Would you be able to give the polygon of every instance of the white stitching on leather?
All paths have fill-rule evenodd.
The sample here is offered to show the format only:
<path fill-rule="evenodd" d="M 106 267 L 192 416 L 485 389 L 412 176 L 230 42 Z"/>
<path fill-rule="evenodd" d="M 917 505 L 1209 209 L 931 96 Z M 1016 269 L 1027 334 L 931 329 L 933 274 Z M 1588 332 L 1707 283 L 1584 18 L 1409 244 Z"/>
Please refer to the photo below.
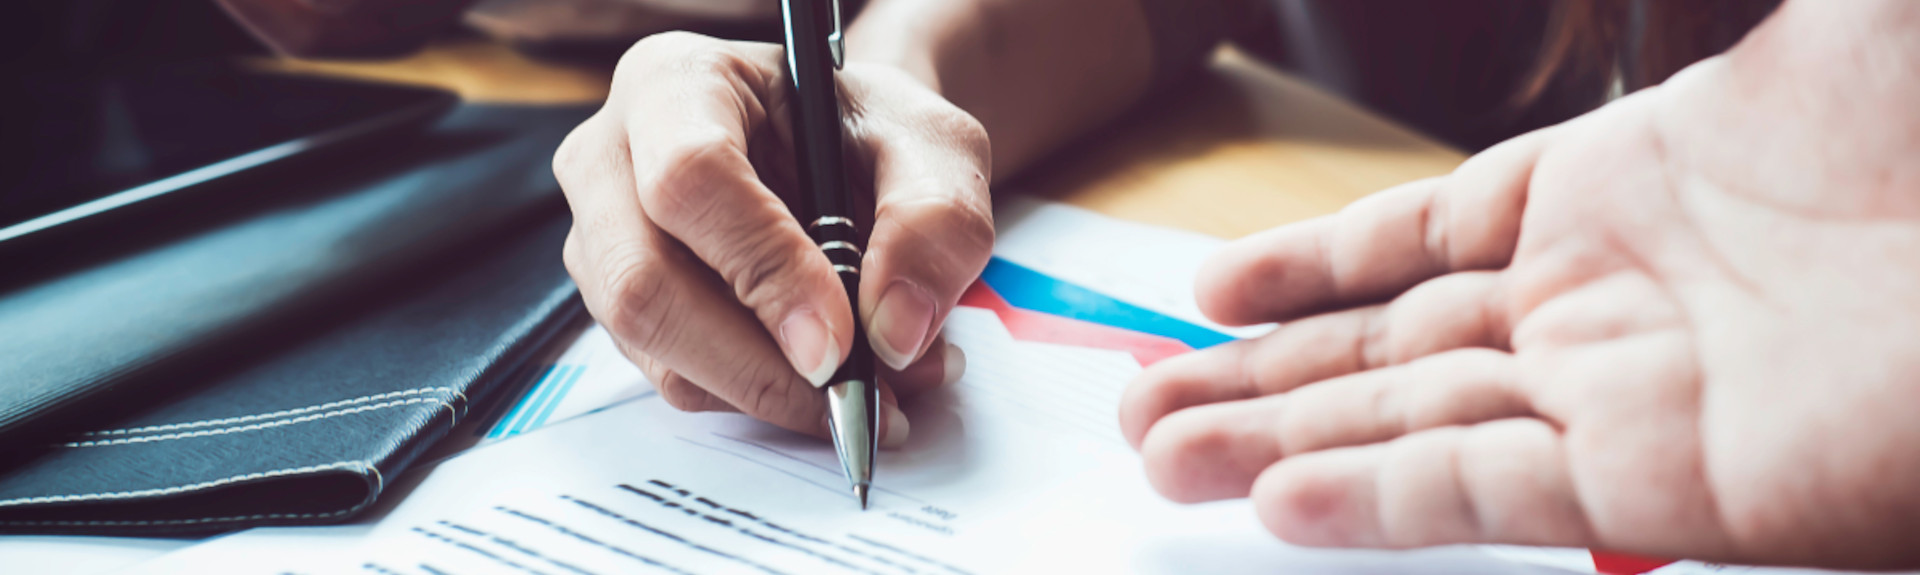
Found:
<path fill-rule="evenodd" d="M 0 500 L 0 507 L 57 503 L 127 499 L 146 497 L 163 496 L 218 487 L 235 483 L 328 470 L 370 470 L 374 467 L 362 461 L 342 461 L 326 464 L 251 473 L 187 485 L 129 491 L 42 496 Z"/>
<path fill-rule="evenodd" d="M 410 395 L 415 395 L 432 392 L 446 392 L 461 396 L 457 389 L 442 387 L 428 387 L 365 396 L 317 405 L 259 414 L 207 420 L 132 428 L 96 431 L 81 433 L 81 437 L 99 437 L 170 431 L 191 428 L 234 424 L 290 416 L 342 407 L 349 405 L 383 400 Z"/>
<path fill-rule="evenodd" d="M 139 436 L 107 440 L 95 440 L 63 443 L 55 447 L 74 448 L 94 447 L 143 443 L 188 438 L 228 434 L 280 427 L 397 406 L 425 403 L 438 403 L 452 410 L 452 405 L 447 401 L 437 398 L 413 398 L 361 406 L 335 411 L 242 426 L 158 435 Z"/>
<path fill-rule="evenodd" d="M 155 525 L 177 525 L 220 522 L 245 521 L 255 521 L 263 519 L 309 519 L 335 517 L 349 514 L 364 506 L 357 505 L 346 509 L 321 513 L 300 513 L 296 514 L 274 513 L 236 516 L 157 520 L 10 520 L 0 521 L 0 525 L 19 526 L 39 526 L 44 525 L 67 526 L 132 526 Z"/>

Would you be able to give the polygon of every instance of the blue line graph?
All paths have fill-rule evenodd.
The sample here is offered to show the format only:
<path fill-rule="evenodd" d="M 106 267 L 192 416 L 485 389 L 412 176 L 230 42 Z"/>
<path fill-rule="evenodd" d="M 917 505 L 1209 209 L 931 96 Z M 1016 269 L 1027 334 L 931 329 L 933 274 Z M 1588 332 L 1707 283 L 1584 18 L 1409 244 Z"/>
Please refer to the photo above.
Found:
<path fill-rule="evenodd" d="M 581 377 L 586 370 L 585 366 L 571 366 L 572 368 L 558 388 L 557 392 L 551 396 L 545 404 L 528 424 L 519 429 L 515 430 L 515 434 L 521 433 L 544 426 L 559 404 L 567 397 L 573 386 Z"/>
<path fill-rule="evenodd" d="M 585 366 L 557 364 L 548 367 L 528 392 L 485 436 L 490 439 L 509 437 L 535 429 L 543 424 L 585 370 Z"/>

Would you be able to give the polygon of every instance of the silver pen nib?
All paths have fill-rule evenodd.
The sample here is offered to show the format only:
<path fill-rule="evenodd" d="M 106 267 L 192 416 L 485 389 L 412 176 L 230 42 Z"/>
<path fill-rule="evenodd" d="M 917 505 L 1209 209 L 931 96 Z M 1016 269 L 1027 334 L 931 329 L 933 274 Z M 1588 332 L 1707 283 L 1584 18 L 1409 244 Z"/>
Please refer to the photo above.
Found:
<path fill-rule="evenodd" d="M 838 456 L 855 495 L 865 510 L 868 491 L 872 481 L 877 442 L 877 412 L 879 408 L 877 388 L 867 381 L 852 379 L 826 386 L 830 429 Z"/>

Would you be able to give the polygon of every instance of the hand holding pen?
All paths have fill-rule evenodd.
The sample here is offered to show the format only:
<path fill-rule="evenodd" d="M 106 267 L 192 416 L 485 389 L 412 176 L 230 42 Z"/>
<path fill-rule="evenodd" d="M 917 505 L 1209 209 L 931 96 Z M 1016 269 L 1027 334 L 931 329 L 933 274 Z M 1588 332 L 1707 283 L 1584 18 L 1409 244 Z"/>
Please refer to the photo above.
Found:
<path fill-rule="evenodd" d="M 835 73 L 844 63 L 844 46 L 838 0 L 782 0 L 789 85 L 793 88 L 790 107 L 801 221 L 841 281 L 851 309 L 859 308 L 860 269 L 866 242 L 858 221 L 871 219 L 860 211 L 860 203 L 846 182 L 842 152 L 842 116 Z M 867 508 L 879 439 L 879 391 L 873 368 L 874 358 L 863 331 L 857 324 L 850 352 L 827 381 L 809 380 L 826 393 L 829 433 L 854 496 L 862 509 Z"/>
<path fill-rule="evenodd" d="M 872 221 L 853 218 L 866 242 L 860 256 L 859 310 L 851 306 L 839 274 L 800 219 L 785 52 L 779 45 L 728 41 L 674 32 L 642 40 L 622 59 L 606 106 L 572 133 L 555 156 L 555 170 L 575 216 L 564 257 L 590 310 L 673 406 L 690 411 L 739 411 L 798 432 L 828 437 L 827 398 L 813 384 L 827 382 L 850 353 L 861 330 L 878 358 L 879 406 L 875 416 L 881 447 L 904 443 L 910 428 L 896 401 L 957 379 L 965 364 L 961 352 L 938 337 L 939 325 L 990 257 L 992 241 L 987 142 L 979 123 L 898 68 L 850 60 L 837 75 L 844 110 L 847 180 Z"/>

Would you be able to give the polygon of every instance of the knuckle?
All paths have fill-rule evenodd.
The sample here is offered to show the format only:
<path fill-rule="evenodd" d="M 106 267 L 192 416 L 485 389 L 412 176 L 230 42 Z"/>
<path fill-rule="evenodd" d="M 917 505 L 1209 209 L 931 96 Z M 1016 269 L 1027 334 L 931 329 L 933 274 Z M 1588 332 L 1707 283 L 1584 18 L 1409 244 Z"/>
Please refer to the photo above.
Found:
<path fill-rule="evenodd" d="M 583 261 L 584 256 L 581 236 L 582 232 L 576 223 L 569 231 L 562 245 L 561 253 L 563 265 L 573 279 L 577 282 L 581 282 L 584 278 L 589 277 Z"/>
<path fill-rule="evenodd" d="M 610 103 L 618 101 L 619 95 L 638 90 L 659 90 L 665 87 L 682 96 L 694 96 L 703 91 L 735 91 L 757 85 L 766 78 L 761 66 L 765 56 L 742 43 L 681 31 L 670 31 L 649 36 L 636 43 L 624 53 L 616 66 L 612 84 L 617 97 L 608 99 Z"/>
<path fill-rule="evenodd" d="M 695 33 L 675 30 L 650 35 L 638 41 L 623 54 L 616 66 L 616 79 L 636 73 L 643 73 L 663 63 L 682 61 L 687 54 L 696 54 L 711 50 L 722 41 Z"/>
<path fill-rule="evenodd" d="M 591 178 L 604 177 L 617 171 L 617 162 L 625 161 L 627 147 L 624 138 L 610 135 L 610 131 L 602 115 L 596 114 L 571 131 L 554 152 L 551 164 L 551 169 L 563 192 L 569 195 L 578 192 Z"/>
<path fill-rule="evenodd" d="M 1141 455 L 1150 483 L 1164 496 L 1177 502 L 1194 503 L 1207 499 L 1205 486 L 1199 484 L 1193 470 L 1217 464 L 1207 461 L 1209 455 L 1218 452 L 1223 442 L 1230 440 L 1192 412 L 1180 411 L 1169 415 L 1155 424 L 1148 432 L 1141 445 Z"/>
<path fill-rule="evenodd" d="M 583 164 L 583 129 L 586 124 L 584 123 L 570 132 L 556 149 L 551 162 L 551 168 L 556 178 L 559 182 L 564 192 L 572 175 L 580 170 Z M 590 119 L 586 123 L 590 123 L 594 120 Z"/>
<path fill-rule="evenodd" d="M 679 30 L 673 30 L 652 35 L 642 40 L 642 44 L 649 43 L 663 47 L 675 47 L 683 51 L 694 48 L 706 47 L 720 42 L 719 40 L 701 34 Z"/>
<path fill-rule="evenodd" d="M 630 346 L 644 353 L 659 355 L 670 349 L 679 330 L 669 327 L 678 324 L 674 316 L 682 311 L 678 291 L 673 288 L 665 274 L 642 262 L 610 266 L 601 290 L 600 319 L 609 329 L 625 338 Z"/>
<path fill-rule="evenodd" d="M 675 372 L 667 372 L 656 385 L 656 389 L 662 400 L 678 410 L 686 412 L 696 412 L 705 410 L 707 392 Z"/>
<path fill-rule="evenodd" d="M 1423 357 L 1411 362 L 1410 366 L 1425 374 L 1439 375 L 1460 374 L 1484 377 L 1498 373 L 1511 364 L 1511 356 L 1503 352 L 1488 348 L 1470 347 L 1457 349 Z"/>
<path fill-rule="evenodd" d="M 964 260 L 971 265 L 976 259 L 981 266 L 990 257 L 996 234 L 991 209 L 968 189 L 955 187 L 946 193 L 932 193 L 882 203 L 876 213 L 876 220 L 891 223 L 910 233 L 925 235 L 937 229 L 937 237 L 928 236 L 926 244 L 948 260 Z"/>
<path fill-rule="evenodd" d="M 1408 352 L 1399 331 L 1392 329 L 1396 322 L 1392 316 L 1395 308 L 1389 307 L 1379 313 L 1361 312 L 1352 354 L 1356 361 L 1355 367 L 1359 370 L 1365 370 L 1401 364 L 1411 360 L 1414 356 Z"/>
<path fill-rule="evenodd" d="M 1177 379 L 1166 375 L 1167 366 L 1159 370 L 1150 369 L 1143 372 L 1124 390 L 1119 409 L 1119 417 L 1124 434 L 1135 447 L 1139 448 L 1151 429 L 1165 417 L 1181 407 L 1182 390 Z M 1169 367 L 1177 367 L 1177 364 L 1162 363 Z"/>
<path fill-rule="evenodd" d="M 1277 466 L 1257 478 L 1252 495 L 1258 517 L 1267 530 L 1281 540 L 1300 545 L 1325 546 L 1353 545 L 1355 534 L 1326 529 L 1325 524 L 1342 510 L 1325 502 L 1352 488 L 1313 476 L 1310 468 L 1299 466 Z"/>
<path fill-rule="evenodd" d="M 952 205 L 948 212 L 954 218 L 950 231 L 953 241 L 968 248 L 974 253 L 978 253 L 983 261 L 989 257 L 996 238 L 995 226 L 991 209 L 975 201 L 963 201 L 958 198 L 949 200 Z"/>
<path fill-rule="evenodd" d="M 789 297 L 800 283 L 798 278 L 803 268 L 800 263 L 814 257 L 809 249 L 797 249 L 805 246 L 790 241 L 779 227 L 761 227 L 756 231 L 751 231 L 729 245 L 716 258 L 717 266 L 727 284 L 733 287 L 737 299 L 751 308 L 762 309 L 772 302 Z"/>
<path fill-rule="evenodd" d="M 972 153 L 979 157 L 990 157 L 990 140 L 984 125 L 974 116 L 962 110 L 948 106 L 927 112 L 923 116 L 929 130 L 961 149 Z"/>
<path fill-rule="evenodd" d="M 649 36 L 637 42 L 623 55 L 615 69 L 615 86 L 642 86 L 656 84 L 664 77 L 707 79 L 746 77 L 753 76 L 754 63 L 737 48 L 737 43 L 686 31 L 668 31 Z"/>
<path fill-rule="evenodd" d="M 734 288 L 736 297 L 751 308 L 786 296 L 811 253 L 811 245 L 783 220 L 791 219 L 785 207 L 772 194 L 722 194 L 710 192 L 717 186 L 742 185 L 751 177 L 751 169 L 724 139 L 690 139 L 663 152 L 663 164 L 654 179 L 643 186 L 644 202 L 652 220 L 668 225 Z"/>
<path fill-rule="evenodd" d="M 730 145 L 722 135 L 686 137 L 660 150 L 654 164 L 642 178 L 645 182 L 640 188 L 643 202 L 658 221 L 688 223 L 689 227 L 700 227 L 723 214 L 717 212 L 716 194 L 706 192 L 718 183 L 734 178 L 733 171 L 740 167 L 728 161 Z"/>
<path fill-rule="evenodd" d="M 1149 427 L 1170 413 L 1178 403 L 1180 391 L 1172 379 L 1160 376 L 1157 372 L 1149 371 L 1144 373 L 1126 389 L 1121 407 L 1125 419 L 1136 422 L 1140 425 Z"/>
<path fill-rule="evenodd" d="M 736 375 L 735 384 L 744 386 L 739 395 L 740 401 L 738 405 L 741 411 L 760 419 L 784 426 L 795 425 L 804 415 L 797 413 L 804 405 L 799 399 L 803 388 L 808 388 L 783 363 L 776 368 L 759 367 L 743 367 Z"/>
<path fill-rule="evenodd" d="M 673 372 L 669 368 L 649 354 L 642 353 L 628 345 L 625 341 L 616 338 L 612 341 L 622 355 L 630 360 L 650 382 L 656 382 L 665 381 Z"/>
<path fill-rule="evenodd" d="M 745 75 L 751 66 L 748 60 L 736 51 L 728 49 L 724 43 L 708 38 L 702 37 L 708 43 L 696 50 L 687 51 L 679 62 L 680 70 L 684 73 L 695 77 L 712 78 L 733 78 Z"/>
<path fill-rule="evenodd" d="M 1421 410 L 1412 408 L 1403 400 L 1407 394 L 1404 387 L 1390 383 L 1375 385 L 1363 391 L 1372 423 L 1379 427 L 1379 436 L 1397 437 L 1415 430 L 1424 429 L 1431 426 L 1431 422 L 1423 420 Z"/>

